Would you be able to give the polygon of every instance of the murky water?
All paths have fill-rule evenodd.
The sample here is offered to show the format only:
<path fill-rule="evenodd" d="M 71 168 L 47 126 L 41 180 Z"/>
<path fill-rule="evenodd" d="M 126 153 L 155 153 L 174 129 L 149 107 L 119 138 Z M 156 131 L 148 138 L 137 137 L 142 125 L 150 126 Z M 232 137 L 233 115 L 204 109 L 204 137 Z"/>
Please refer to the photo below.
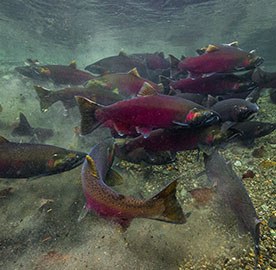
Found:
<path fill-rule="evenodd" d="M 93 145 L 109 135 L 107 129 L 101 128 L 89 135 L 80 138 L 75 128 L 80 122 L 80 115 L 77 107 L 66 112 L 60 102 L 56 103 L 46 112 L 41 112 L 37 95 L 33 87 L 36 82 L 15 72 L 14 67 L 23 65 L 26 58 L 37 59 L 43 64 L 69 64 L 74 58 L 79 69 L 107 56 L 116 55 L 122 50 L 127 53 L 135 53 L 163 51 L 166 55 L 171 54 L 178 57 L 195 55 L 195 50 L 211 43 L 227 43 L 238 40 L 240 47 L 248 51 L 255 49 L 264 59 L 262 66 L 266 71 L 275 72 L 276 14 L 276 1 L 239 0 L 221 1 L 188 0 L 138 1 L 84 1 L 22 0 L 18 1 L 0 0 L 0 83 L 1 99 L 0 126 L 1 136 L 16 142 L 30 142 L 31 137 L 13 137 L 10 133 L 18 121 L 20 112 L 24 113 L 33 127 L 46 127 L 54 130 L 54 135 L 45 143 L 88 153 Z M 136 165 L 116 160 L 115 165 L 126 181 L 116 189 L 122 193 L 147 198 L 161 190 L 170 181 L 180 176 L 177 195 L 185 212 L 192 212 L 186 224 L 176 225 L 143 219 L 135 219 L 128 230 L 123 233 L 113 224 L 90 213 L 81 223 L 77 221 L 85 200 L 82 192 L 80 175 L 81 167 L 61 174 L 29 180 L 23 179 L 0 179 L 0 191 L 11 187 L 11 192 L 0 196 L 0 269 L 173 269 L 253 269 L 252 243 L 250 237 L 239 234 L 235 219 L 221 203 L 215 202 L 203 207 L 195 206 L 188 190 L 206 185 L 206 178 L 198 176 L 204 169 L 202 157 L 198 160 L 196 150 L 178 154 L 177 161 L 169 165 L 159 166 Z M 247 148 L 236 145 L 226 146 L 222 153 L 233 165 L 239 177 L 249 169 L 254 171 L 255 177 L 244 182 L 263 225 L 261 229 L 261 269 L 275 269 L 275 229 L 268 227 L 268 220 L 275 212 L 275 181 L 276 175 L 275 166 L 267 168 L 260 165 L 263 160 L 275 160 L 276 139 L 275 132 L 257 140 L 254 148 Z M 268 92 L 264 91 L 258 103 L 260 109 L 256 120 L 275 123 L 276 106 L 269 99 Z M 51 82 L 38 82 L 45 87 L 52 89 L 62 89 Z M 263 147 L 264 152 L 260 158 L 252 156 L 252 151 Z"/>

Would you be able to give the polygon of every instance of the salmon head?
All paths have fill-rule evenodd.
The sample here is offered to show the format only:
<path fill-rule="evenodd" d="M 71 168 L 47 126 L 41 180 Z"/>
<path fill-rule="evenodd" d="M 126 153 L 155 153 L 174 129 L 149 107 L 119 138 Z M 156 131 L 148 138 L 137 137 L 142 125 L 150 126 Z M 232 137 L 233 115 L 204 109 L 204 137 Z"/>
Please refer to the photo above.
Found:
<path fill-rule="evenodd" d="M 78 152 L 74 151 L 70 151 L 62 149 L 61 151 L 57 151 L 51 155 L 51 156 L 47 161 L 46 168 L 49 174 L 54 173 L 62 172 L 73 169 L 74 168 L 82 164 L 85 158 L 86 154 L 87 153 Z"/>
<path fill-rule="evenodd" d="M 239 122 L 246 120 L 249 120 L 253 118 L 257 113 L 259 109 L 258 105 L 257 104 L 245 101 L 244 104 L 238 104 L 234 105 L 231 112 L 231 116 L 234 122 Z"/>
<path fill-rule="evenodd" d="M 15 70 L 21 74 L 25 76 L 36 80 L 40 80 L 47 79 L 51 74 L 51 72 L 49 68 L 43 66 L 31 65 L 32 66 L 28 66 L 16 67 Z"/>
<path fill-rule="evenodd" d="M 216 123 L 220 120 L 220 116 L 216 112 L 205 109 L 192 108 L 194 109 L 190 110 L 186 116 L 185 120 L 185 124 L 186 124 L 191 127 L 202 126 L 212 125 L 212 124 Z"/>
<path fill-rule="evenodd" d="M 249 52 L 246 57 L 245 56 L 242 64 L 242 66 L 247 67 L 247 69 L 250 69 L 256 67 L 260 65 L 264 62 L 264 59 L 256 54 L 255 50 L 253 50 Z"/>

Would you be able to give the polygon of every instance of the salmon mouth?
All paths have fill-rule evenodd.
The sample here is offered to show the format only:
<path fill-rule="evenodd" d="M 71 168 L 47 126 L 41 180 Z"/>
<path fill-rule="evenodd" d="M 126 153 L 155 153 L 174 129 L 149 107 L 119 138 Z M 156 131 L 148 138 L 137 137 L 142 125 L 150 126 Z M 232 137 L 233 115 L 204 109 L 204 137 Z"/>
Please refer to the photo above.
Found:
<path fill-rule="evenodd" d="M 264 62 L 264 58 L 260 57 L 255 57 L 257 58 L 252 59 L 252 61 L 250 61 L 250 67 L 256 67 L 260 65 Z"/>

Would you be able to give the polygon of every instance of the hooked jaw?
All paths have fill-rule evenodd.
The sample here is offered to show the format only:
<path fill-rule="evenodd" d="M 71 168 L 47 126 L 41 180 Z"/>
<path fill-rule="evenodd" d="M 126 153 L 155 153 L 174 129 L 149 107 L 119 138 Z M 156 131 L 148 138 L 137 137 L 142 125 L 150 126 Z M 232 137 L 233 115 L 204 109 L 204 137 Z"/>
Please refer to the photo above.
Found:
<path fill-rule="evenodd" d="M 238 122 L 246 120 L 250 120 L 254 118 L 259 110 L 259 108 L 257 104 L 251 104 L 250 108 L 247 106 L 243 106 L 238 108 L 237 116 L 234 118 L 238 118 L 235 120 Z"/>
<path fill-rule="evenodd" d="M 86 154 L 81 152 L 70 152 L 65 155 L 61 154 L 54 154 L 52 158 L 47 161 L 47 167 L 50 172 L 62 172 L 70 170 L 82 164 L 85 158 Z"/>
<path fill-rule="evenodd" d="M 256 67 L 260 65 L 264 62 L 264 59 L 262 57 L 256 56 L 254 49 L 253 51 L 249 52 L 247 62 L 246 60 L 248 68 L 251 68 Z"/>

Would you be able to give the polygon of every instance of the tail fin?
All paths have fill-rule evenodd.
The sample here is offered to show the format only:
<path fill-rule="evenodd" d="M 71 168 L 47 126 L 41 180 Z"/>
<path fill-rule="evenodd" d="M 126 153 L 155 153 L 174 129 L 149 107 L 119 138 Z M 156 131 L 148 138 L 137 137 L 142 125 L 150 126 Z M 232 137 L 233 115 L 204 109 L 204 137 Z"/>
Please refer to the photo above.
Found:
<path fill-rule="evenodd" d="M 47 111 L 50 106 L 56 102 L 57 102 L 57 100 L 54 95 L 53 92 L 42 87 L 37 85 L 34 86 L 34 87 L 37 94 L 39 98 L 40 102 L 40 107 L 41 111 Z"/>
<path fill-rule="evenodd" d="M 172 182 L 159 193 L 153 197 L 148 200 L 147 202 L 151 204 L 152 203 L 162 206 L 158 208 L 162 210 L 161 211 L 158 215 L 152 217 L 148 217 L 154 219 L 171 223 L 182 224 L 186 222 L 186 217 L 183 212 L 181 207 L 176 197 L 176 192 L 177 180 L 176 180 Z"/>
<path fill-rule="evenodd" d="M 91 133 L 94 130 L 101 124 L 97 119 L 95 113 L 98 109 L 102 107 L 102 106 L 89 99 L 79 96 L 75 96 L 75 98 L 79 107 L 79 109 L 81 116 L 81 134 L 84 135 Z"/>

